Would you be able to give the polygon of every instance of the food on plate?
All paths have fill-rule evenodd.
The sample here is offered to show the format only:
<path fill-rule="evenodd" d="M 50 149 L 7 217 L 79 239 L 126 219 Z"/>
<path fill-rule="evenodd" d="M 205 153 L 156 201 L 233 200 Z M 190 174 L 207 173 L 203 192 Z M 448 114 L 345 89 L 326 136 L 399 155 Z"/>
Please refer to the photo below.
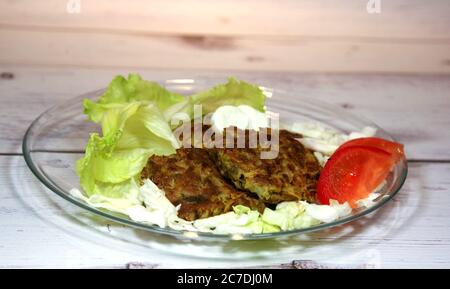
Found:
<path fill-rule="evenodd" d="M 315 202 L 316 184 L 320 170 L 319 164 L 311 151 L 303 146 L 296 138 L 300 138 L 302 136 L 285 130 L 278 130 L 278 154 L 276 158 L 272 158 L 264 159 L 260 158 L 261 151 L 268 149 L 262 148 L 260 143 L 256 148 L 249 148 L 247 141 L 245 148 L 240 148 L 235 145 L 231 148 L 214 148 L 209 151 L 223 176 L 230 180 L 237 188 L 254 193 L 263 201 L 270 204 L 277 204 L 284 201 L 296 201 L 303 200 L 311 202 Z M 239 134 L 239 129 L 234 135 L 234 141 L 237 142 L 236 138 Z M 242 131 L 248 136 L 249 130 Z M 267 134 L 270 138 L 272 131 L 268 131 Z M 246 141 L 250 138 L 246 137 Z"/>
<path fill-rule="evenodd" d="M 380 138 L 374 137 L 362 137 L 364 138 L 359 138 L 348 141 L 341 145 L 338 149 L 339 150 L 349 147 L 356 146 L 372 147 L 375 148 L 380 149 L 389 153 L 392 155 L 392 163 L 395 163 L 401 160 L 404 156 L 404 148 L 402 144 L 394 142 Z"/>
<path fill-rule="evenodd" d="M 166 156 L 155 156 L 150 157 L 148 162 L 141 174 L 141 180 L 149 179 L 155 183 L 160 189 L 164 190 L 166 197 L 176 206 L 181 205 L 177 215 L 181 218 L 191 221 L 201 218 L 205 218 L 225 213 L 233 210 L 233 206 L 242 205 L 263 212 L 264 208 L 264 203 L 258 199 L 250 197 L 247 193 L 239 190 L 226 181 L 219 172 L 215 164 L 208 154 L 207 150 L 199 148 L 180 148 L 173 154 Z"/>
<path fill-rule="evenodd" d="M 76 168 L 83 191 L 74 188 L 70 194 L 92 206 L 124 214 L 134 221 L 183 231 L 206 232 L 216 234 L 259 234 L 306 228 L 345 217 L 361 206 L 371 206 L 379 195 L 377 190 L 396 164 L 405 158 L 403 145 L 375 137 L 376 129 L 369 126 L 347 134 L 321 123 L 309 121 L 290 124 L 273 121 L 274 114 L 265 110 L 265 91 L 258 86 L 233 78 L 210 89 L 186 96 L 170 91 L 156 83 L 143 80 L 139 75 L 131 74 L 126 78 L 119 76 L 115 77 L 98 101 L 83 100 L 84 111 L 89 120 L 101 125 L 101 133 L 92 133 L 88 140 L 84 156 L 76 162 Z M 221 141 L 231 140 L 231 146 L 220 146 Z M 257 143 L 250 143 L 251 136 L 256 136 Z"/>

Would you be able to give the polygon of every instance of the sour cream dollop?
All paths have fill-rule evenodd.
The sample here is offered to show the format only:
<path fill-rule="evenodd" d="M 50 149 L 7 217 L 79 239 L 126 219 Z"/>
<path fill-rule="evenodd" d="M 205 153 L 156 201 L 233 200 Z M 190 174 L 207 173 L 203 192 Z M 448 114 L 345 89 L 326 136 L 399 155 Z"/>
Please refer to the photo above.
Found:
<path fill-rule="evenodd" d="M 244 105 L 234 106 L 226 105 L 220 107 L 215 111 L 211 117 L 211 121 L 213 128 L 217 131 L 223 131 L 226 127 L 234 126 L 242 130 L 247 129 L 258 130 L 261 128 L 269 127 L 269 119 L 265 112 L 261 112 L 248 105 Z"/>

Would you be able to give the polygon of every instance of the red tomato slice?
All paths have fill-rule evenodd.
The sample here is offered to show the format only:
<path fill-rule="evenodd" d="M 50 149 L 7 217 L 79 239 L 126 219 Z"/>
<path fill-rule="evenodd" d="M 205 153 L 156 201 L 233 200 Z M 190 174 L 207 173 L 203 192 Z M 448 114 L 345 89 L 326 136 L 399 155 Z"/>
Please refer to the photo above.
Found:
<path fill-rule="evenodd" d="M 371 147 L 381 149 L 393 155 L 393 162 L 395 163 L 401 160 L 404 156 L 404 148 L 402 144 L 375 137 L 368 137 L 364 138 L 360 138 L 348 141 L 340 146 L 338 150 L 348 147 L 353 146 L 358 146 Z"/>
<path fill-rule="evenodd" d="M 330 199 L 336 200 L 340 203 L 349 202 L 351 207 L 356 207 L 356 201 L 367 197 L 386 177 L 392 167 L 393 162 L 393 158 L 392 154 L 378 148 L 359 146 L 347 146 L 349 147 L 340 148 L 335 152 L 327 162 L 320 175 L 317 187 L 317 195 L 318 199 L 321 204 L 329 204 Z"/>

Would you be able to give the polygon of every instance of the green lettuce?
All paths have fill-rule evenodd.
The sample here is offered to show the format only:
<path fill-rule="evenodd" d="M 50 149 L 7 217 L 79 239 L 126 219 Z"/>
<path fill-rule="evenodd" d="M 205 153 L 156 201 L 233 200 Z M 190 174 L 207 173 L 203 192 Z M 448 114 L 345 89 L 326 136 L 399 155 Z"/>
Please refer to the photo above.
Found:
<path fill-rule="evenodd" d="M 76 170 L 80 177 L 80 183 L 85 191 L 89 195 L 98 194 L 102 194 L 109 197 L 121 197 L 133 189 L 135 189 L 133 177 L 139 174 L 145 165 L 151 153 L 150 150 L 140 148 L 129 150 L 119 150 L 109 151 L 108 145 L 103 137 L 102 139 L 97 133 L 93 133 L 90 137 L 85 152 L 85 156 L 76 162 Z"/>
<path fill-rule="evenodd" d="M 122 197 L 137 186 L 135 180 L 139 175 L 151 154 L 166 155 L 174 153 L 178 143 L 162 113 L 163 109 L 185 99 L 183 96 L 174 94 L 156 84 L 142 80 L 139 75 L 130 75 L 127 80 L 121 76 L 115 77 L 104 93 L 96 103 L 86 98 L 83 103 L 85 113 L 91 121 L 102 124 L 102 137 L 95 133 L 91 134 L 85 150 L 85 156 L 77 161 L 76 168 L 77 172 L 80 177 L 80 184 L 88 195 L 99 194 L 111 197 Z"/>
<path fill-rule="evenodd" d="M 308 204 L 299 202 L 285 202 L 278 204 L 275 210 L 272 210 L 266 207 L 262 215 L 262 220 L 265 224 L 275 226 L 271 229 L 275 231 L 277 227 L 283 231 L 290 230 L 305 228 L 310 227 L 316 225 L 320 223 L 320 221 L 312 217 L 306 212 Z"/>
<path fill-rule="evenodd" d="M 156 104 L 159 109 L 163 110 L 177 103 L 179 103 L 185 100 L 184 96 L 169 91 L 155 82 L 151 82 L 144 80 L 137 74 L 130 74 L 127 79 L 120 75 L 115 77 L 108 86 L 105 92 L 96 103 L 88 99 L 84 99 L 84 112 L 93 122 L 98 122 L 101 115 L 104 110 L 113 107 L 110 105 L 129 103 L 136 101 L 152 102 Z"/>
<path fill-rule="evenodd" d="M 217 85 L 208 90 L 194 94 L 188 97 L 182 108 L 179 104 L 174 106 L 178 112 L 183 112 L 188 114 L 192 119 L 194 112 L 194 105 L 201 105 L 203 115 L 212 113 L 221 106 L 226 105 L 238 106 L 241 105 L 248 105 L 259 111 L 264 112 L 265 110 L 265 96 L 262 90 L 256 85 L 237 79 L 233 77 L 229 77 L 226 83 Z"/>

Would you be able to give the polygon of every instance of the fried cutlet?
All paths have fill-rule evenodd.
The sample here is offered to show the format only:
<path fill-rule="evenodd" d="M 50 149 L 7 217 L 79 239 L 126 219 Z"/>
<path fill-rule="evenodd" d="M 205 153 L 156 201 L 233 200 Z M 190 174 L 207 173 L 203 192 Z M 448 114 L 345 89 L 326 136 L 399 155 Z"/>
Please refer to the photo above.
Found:
<path fill-rule="evenodd" d="M 320 171 L 320 166 L 312 152 L 304 147 L 297 139 L 302 136 L 285 130 L 279 130 L 279 149 L 278 156 L 273 159 L 261 159 L 261 151 L 266 149 L 261 147 L 260 142 L 256 148 L 235 148 L 216 148 L 209 150 L 210 154 L 214 160 L 222 175 L 228 179 L 234 184 L 236 188 L 257 194 L 262 201 L 269 204 L 276 204 L 285 201 L 290 201 L 305 200 L 311 202 L 315 202 L 316 186 Z M 235 129 L 234 135 L 235 141 L 239 130 Z M 271 137 L 272 131 L 268 130 L 267 136 Z M 248 135 L 248 130 L 244 132 Z"/>
<path fill-rule="evenodd" d="M 184 219 L 191 221 L 196 219 L 209 217 L 221 214 L 232 210 L 233 206 L 242 205 L 259 210 L 261 213 L 264 208 L 264 203 L 235 188 L 223 178 L 216 166 L 211 159 L 206 149 L 194 148 L 181 148 L 176 151 L 176 153 L 168 156 L 152 156 L 141 174 L 141 179 L 149 178 L 161 189 L 165 191 L 166 197 L 175 205 L 181 205 L 178 216 Z"/>

